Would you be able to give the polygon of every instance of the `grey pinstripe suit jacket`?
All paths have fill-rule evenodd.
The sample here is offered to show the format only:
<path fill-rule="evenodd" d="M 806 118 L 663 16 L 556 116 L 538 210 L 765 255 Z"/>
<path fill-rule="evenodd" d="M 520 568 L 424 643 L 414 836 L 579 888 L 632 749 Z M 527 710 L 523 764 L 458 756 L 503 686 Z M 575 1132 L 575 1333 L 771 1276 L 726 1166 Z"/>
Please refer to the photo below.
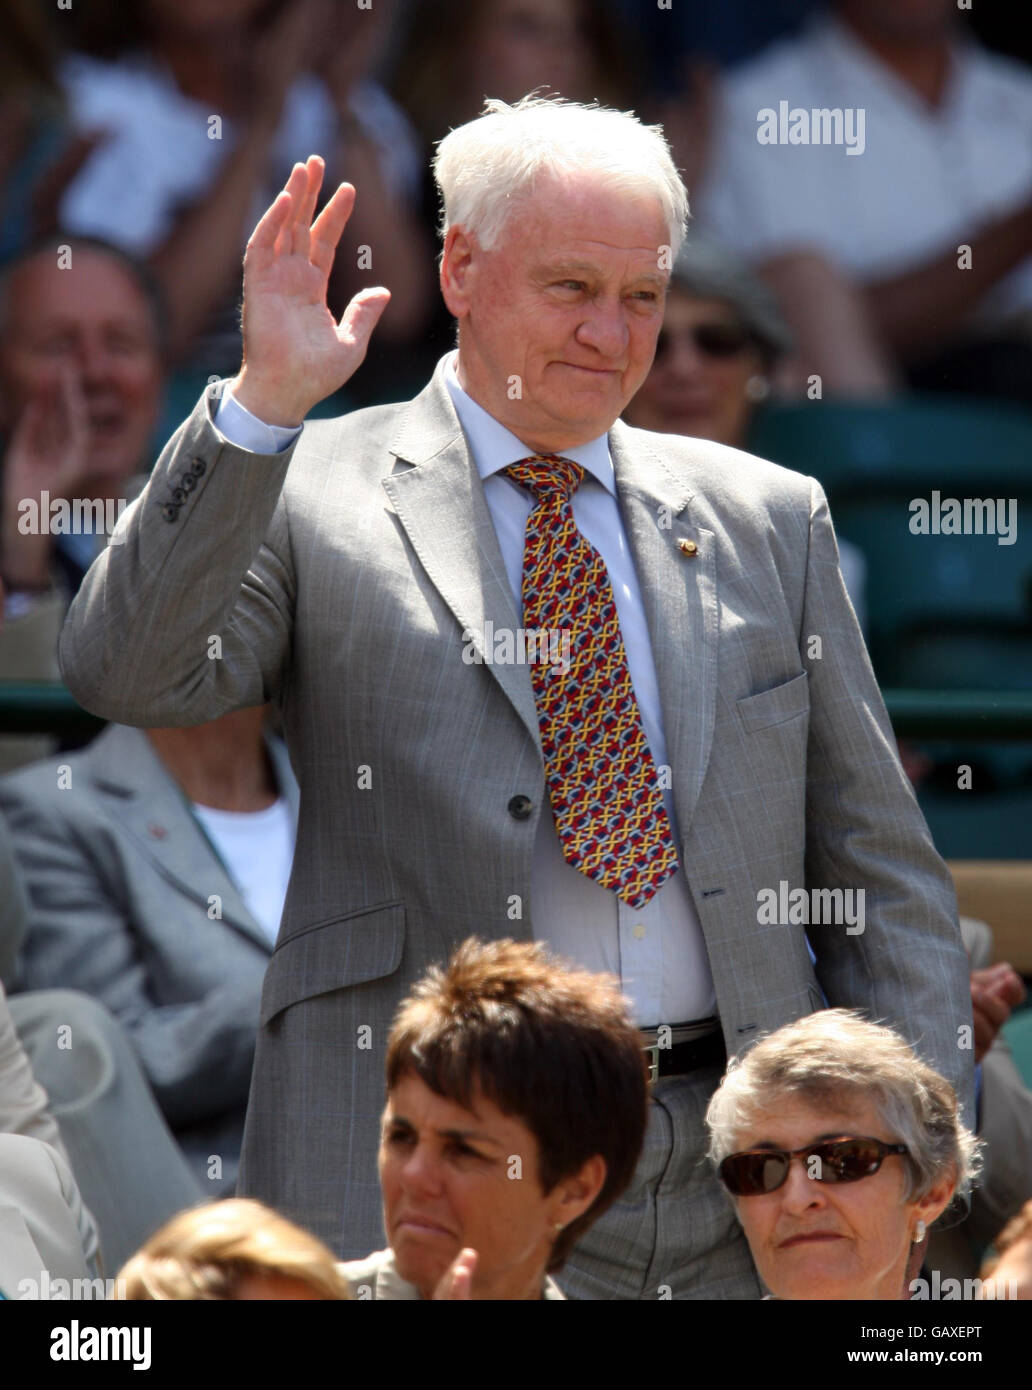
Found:
<path fill-rule="evenodd" d="M 463 663 L 462 630 L 520 626 L 491 517 L 439 367 L 416 400 L 313 423 L 284 455 L 255 455 L 223 442 L 211 423 L 221 385 L 204 397 L 161 455 L 146 491 L 122 518 L 123 535 L 93 565 L 72 607 L 59 646 L 65 680 L 86 708 L 126 724 L 187 725 L 270 699 L 279 705 L 301 796 L 297 851 L 280 937 L 267 971 L 240 1186 L 308 1224 L 347 1258 L 383 1245 L 375 1155 L 383 1093 L 383 1048 L 395 1005 L 420 973 L 465 937 L 532 934 L 531 857 L 546 786 L 528 667 Z M 957 1029 L 972 1016 L 953 891 L 906 780 L 841 576 L 825 498 L 813 480 L 719 445 L 633 430 L 618 422 L 609 434 L 620 503 L 644 598 L 662 701 L 684 864 L 707 943 L 729 1053 L 829 1000 L 896 1023 L 971 1102 L 971 1052 L 957 1049 Z M 816 976 L 801 925 L 759 925 L 756 894 L 780 884 L 865 889 L 866 931 L 813 926 Z M 534 814 L 520 821 L 507 808 L 514 795 L 529 796 Z M 675 542 L 694 539 L 699 554 L 686 560 Z M 809 635 L 821 637 L 821 659 L 807 659 Z M 513 893 L 525 904 L 521 921 L 506 912 Z M 222 659 L 208 659 L 211 635 L 221 636 Z"/>

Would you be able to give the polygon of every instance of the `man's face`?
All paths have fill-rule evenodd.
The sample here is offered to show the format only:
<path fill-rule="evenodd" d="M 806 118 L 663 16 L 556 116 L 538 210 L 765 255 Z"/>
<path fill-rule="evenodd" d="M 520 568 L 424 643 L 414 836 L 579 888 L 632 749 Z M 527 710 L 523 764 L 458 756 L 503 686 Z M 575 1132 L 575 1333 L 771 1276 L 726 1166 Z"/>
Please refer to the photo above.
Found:
<path fill-rule="evenodd" d="M 383 1119 L 379 1165 L 386 1231 L 401 1278 L 416 1285 L 427 1299 L 462 1248 L 473 1248 L 479 1255 L 473 1281 L 473 1296 L 477 1299 L 538 1297 L 562 1200 L 559 1187 L 546 1197 L 539 1184 L 538 1140 L 522 1120 L 505 1114 L 479 1093 L 474 1100 L 475 1110 L 468 1110 L 430 1090 L 418 1077 L 407 1075 L 390 1091 Z"/>
<path fill-rule="evenodd" d="M 130 275 L 111 256 L 73 244 L 71 268 L 58 269 L 56 251 L 43 252 L 23 265 L 13 275 L 7 289 L 6 313 L 0 345 L 0 426 L 9 434 L 31 395 L 57 391 L 62 374 L 69 374 L 74 388 L 82 394 L 90 428 L 85 473 L 99 482 L 117 483 L 134 473 L 144 460 L 160 403 L 162 376 L 150 306 Z"/>
<path fill-rule="evenodd" d="M 549 180 L 516 204 L 495 248 L 487 252 L 458 226 L 449 231 L 442 268 L 442 290 L 449 308 L 459 321 L 459 380 L 474 399 L 536 452 L 562 451 L 606 433 L 649 372 L 662 319 L 668 271 L 658 267 L 670 233 L 658 200 L 646 194 L 634 197 L 586 177 L 561 182 Z"/>

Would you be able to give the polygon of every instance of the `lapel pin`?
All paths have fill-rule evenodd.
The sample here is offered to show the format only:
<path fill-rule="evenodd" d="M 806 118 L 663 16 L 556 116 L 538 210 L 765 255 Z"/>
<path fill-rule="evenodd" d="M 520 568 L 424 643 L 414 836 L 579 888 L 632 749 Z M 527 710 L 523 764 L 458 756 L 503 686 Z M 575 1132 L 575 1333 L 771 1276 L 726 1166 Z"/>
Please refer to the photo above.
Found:
<path fill-rule="evenodd" d="M 680 538 L 677 543 L 678 548 L 682 554 L 687 558 L 691 558 L 697 555 L 698 548 L 695 542 L 684 538 Z"/>

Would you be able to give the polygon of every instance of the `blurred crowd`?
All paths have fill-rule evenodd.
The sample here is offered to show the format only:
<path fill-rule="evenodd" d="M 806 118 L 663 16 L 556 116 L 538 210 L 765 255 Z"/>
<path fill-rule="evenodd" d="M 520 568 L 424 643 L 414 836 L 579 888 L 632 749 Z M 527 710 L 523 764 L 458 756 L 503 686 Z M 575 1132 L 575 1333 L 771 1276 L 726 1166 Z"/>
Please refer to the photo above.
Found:
<path fill-rule="evenodd" d="M 789 0 L 658 7 L 649 0 L 143 0 L 129 9 L 110 0 L 49 12 L 31 0 L 6 0 L 0 25 L 0 678 L 57 680 L 56 639 L 69 602 L 112 529 L 95 516 L 74 527 L 25 525 L 25 498 L 124 507 L 145 485 L 155 447 L 211 379 L 234 374 L 240 362 L 240 262 L 249 233 L 296 161 L 322 154 L 328 190 L 351 181 L 358 197 L 332 272 L 330 307 L 338 316 L 359 287 L 386 283 L 392 297 L 362 370 L 327 411 L 406 398 L 454 343 L 454 324 L 436 291 L 437 201 L 428 166 L 435 143 L 493 96 L 512 102 L 537 87 L 662 121 L 690 192 L 692 229 L 675 266 L 654 368 L 626 415 L 632 425 L 750 448 L 770 404 L 820 398 L 881 403 L 922 391 L 1032 406 L 1032 70 L 950 0 Z M 96 1272 L 98 1241 L 109 1274 L 177 1213 L 234 1192 L 264 976 L 286 895 L 298 818 L 298 788 L 271 712 L 262 707 L 186 730 L 109 726 L 84 748 L 37 733 L 0 738 L 0 982 L 0 1134 L 35 1136 L 56 1148 L 55 1178 L 81 1248 L 68 1269 Z M 125 1271 L 134 1297 L 343 1297 L 396 1273 L 390 1261 L 348 1271 L 314 1240 L 246 1203 L 196 1238 L 190 1219 L 166 1228 Z M 999 1033 L 1025 987 L 969 926 L 987 1175 L 965 1228 L 936 1266 L 969 1277 L 1003 1223 L 1019 1219 L 997 1254 L 1029 1238 L 1021 1209 L 1032 1195 L 1032 1101 Z M 790 106 L 836 110 L 857 143 L 831 142 L 800 162 Z M 423 1297 L 465 1297 L 473 1270 L 452 1261 L 413 1284 Z M 843 540 L 842 571 L 862 622 L 867 602 L 863 553 Z M 742 1121 L 713 1161 L 771 1137 Z M 811 1142 L 812 1096 L 784 1147 Z M 769 109 L 778 143 L 758 140 L 758 114 Z M 211 1250 L 237 1249 L 226 1271 Z"/>

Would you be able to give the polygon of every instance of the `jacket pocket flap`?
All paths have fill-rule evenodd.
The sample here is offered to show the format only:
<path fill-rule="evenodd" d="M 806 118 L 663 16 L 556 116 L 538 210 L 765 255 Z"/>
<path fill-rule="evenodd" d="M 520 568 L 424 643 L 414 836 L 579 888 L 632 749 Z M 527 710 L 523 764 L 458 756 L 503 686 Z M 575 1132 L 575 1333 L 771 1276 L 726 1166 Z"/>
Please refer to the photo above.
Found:
<path fill-rule="evenodd" d="M 746 729 L 751 732 L 789 720 L 809 710 L 808 675 L 804 672 L 796 677 L 771 689 L 737 700 L 737 709 Z"/>
<path fill-rule="evenodd" d="M 277 1014 L 290 1005 L 321 994 L 388 976 L 398 969 L 402 956 L 405 934 L 405 910 L 401 900 L 362 909 L 304 928 L 278 944 L 269 962 L 262 993 L 260 1020 L 263 1027 Z"/>

